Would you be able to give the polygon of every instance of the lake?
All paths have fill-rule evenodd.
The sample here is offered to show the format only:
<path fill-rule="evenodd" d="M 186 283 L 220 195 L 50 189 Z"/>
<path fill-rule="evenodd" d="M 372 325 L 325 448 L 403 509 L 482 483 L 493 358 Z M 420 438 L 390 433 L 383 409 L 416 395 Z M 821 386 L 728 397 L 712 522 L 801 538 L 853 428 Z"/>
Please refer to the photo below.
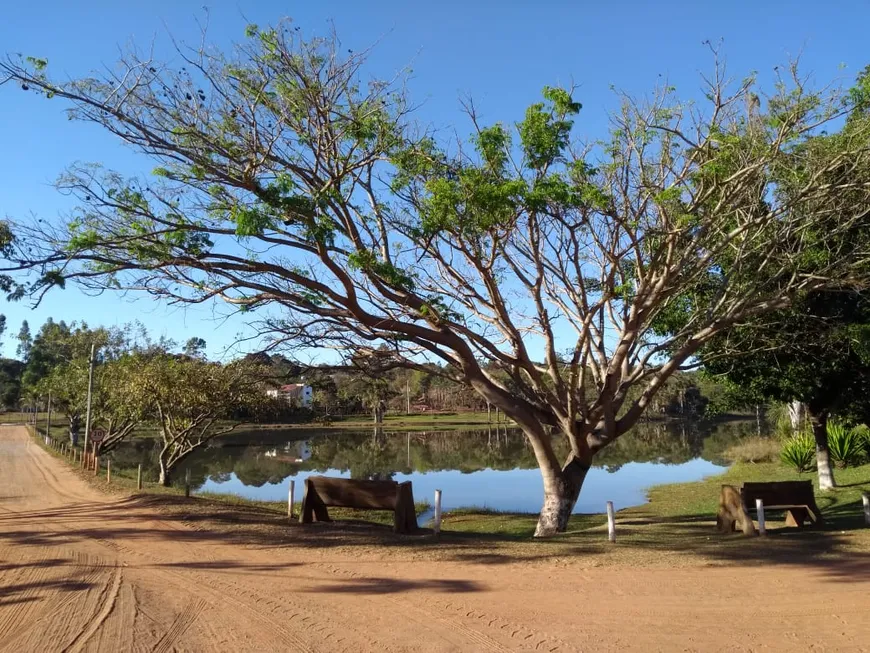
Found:
<path fill-rule="evenodd" d="M 258 430 L 236 433 L 191 455 L 174 476 L 179 483 L 189 469 L 193 490 L 230 494 L 258 500 L 286 501 L 289 479 L 297 480 L 297 495 L 301 498 L 303 480 L 311 474 L 363 479 L 389 479 L 412 482 L 415 500 L 433 500 L 435 489 L 442 489 L 444 510 L 474 506 L 506 511 L 538 512 L 543 498 L 542 481 L 531 450 L 519 429 L 494 427 L 459 431 L 308 430 L 304 429 Z M 711 424 L 693 422 L 643 423 L 599 454 L 583 488 L 575 512 L 586 513 L 604 512 L 606 501 L 613 501 L 617 510 L 646 502 L 646 489 L 656 484 L 695 481 L 721 472 L 727 467 L 721 453 L 738 438 L 755 432 L 755 422 L 726 422 Z M 121 469 L 143 464 L 145 479 L 156 480 L 158 444 L 154 440 L 134 439 L 112 453 L 113 465 Z M 565 454 L 564 446 L 557 440 L 560 457 Z"/>

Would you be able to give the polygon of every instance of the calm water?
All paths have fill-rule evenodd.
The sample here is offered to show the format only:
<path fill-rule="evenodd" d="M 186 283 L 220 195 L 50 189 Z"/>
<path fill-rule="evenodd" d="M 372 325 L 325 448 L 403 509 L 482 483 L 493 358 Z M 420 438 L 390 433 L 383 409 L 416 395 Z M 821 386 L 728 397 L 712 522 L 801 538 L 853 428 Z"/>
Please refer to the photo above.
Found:
<path fill-rule="evenodd" d="M 180 481 L 188 468 L 195 490 L 238 495 L 252 499 L 286 501 L 289 479 L 297 480 L 297 494 L 301 499 L 302 483 L 307 476 L 321 474 L 346 478 L 412 480 L 415 500 L 432 499 L 435 489 L 443 490 L 443 509 L 474 506 L 511 511 L 535 512 L 540 509 L 543 495 L 541 478 L 529 447 L 519 430 L 493 428 L 445 432 L 321 431 L 293 430 L 241 432 L 192 455 L 174 477 Z M 690 423 L 642 425 L 599 454 L 583 488 L 575 512 L 603 512 L 607 500 L 613 501 L 617 509 L 645 503 L 645 489 L 657 484 L 698 480 L 726 469 L 720 453 L 737 438 L 755 430 L 754 423 L 732 422 L 711 426 Z M 141 462 L 148 478 L 156 479 L 156 444 L 152 441 L 134 440 L 114 453 L 114 466 L 132 467 Z"/>

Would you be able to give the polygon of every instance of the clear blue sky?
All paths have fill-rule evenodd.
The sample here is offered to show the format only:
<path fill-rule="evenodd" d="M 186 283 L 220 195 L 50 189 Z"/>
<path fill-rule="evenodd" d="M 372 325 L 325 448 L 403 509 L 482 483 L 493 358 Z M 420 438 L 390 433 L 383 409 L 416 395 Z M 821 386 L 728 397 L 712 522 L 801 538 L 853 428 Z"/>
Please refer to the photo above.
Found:
<path fill-rule="evenodd" d="M 246 23 L 267 24 L 288 15 L 309 34 L 325 32 L 331 20 L 346 47 L 358 50 L 378 42 L 369 61 L 369 73 L 383 78 L 410 64 L 413 69 L 412 95 L 423 104 L 418 113 L 420 121 L 442 127 L 456 125 L 461 135 L 470 131 L 459 110 L 459 98 L 472 95 L 487 121 L 518 119 L 543 86 L 574 83 L 584 108 L 577 122 L 577 132 L 592 139 L 605 135 L 607 110 L 615 105 L 611 84 L 635 94 L 645 93 L 664 75 L 686 98 L 698 95 L 699 73 L 710 69 L 711 57 L 701 41 L 722 39 L 730 70 L 739 79 L 755 69 L 764 83 L 773 67 L 800 53 L 804 69 L 824 81 L 840 75 L 851 79 L 870 59 L 866 43 L 870 6 L 862 3 L 769 2 L 556 2 L 484 1 L 398 2 L 261 1 L 253 2 L 207 2 L 210 40 L 221 47 L 241 39 Z M 48 58 L 52 73 L 79 76 L 114 61 L 120 48 L 132 41 L 145 49 L 154 41 L 158 53 L 167 51 L 167 29 L 178 39 L 192 41 L 198 37 L 197 21 L 206 19 L 202 2 L 155 0 L 144 2 L 44 0 L 37 3 L 5 3 L 0 30 L 0 51 Z M 7 85 L 0 90 L 0 215 L 20 217 L 31 212 L 49 220 L 68 207 L 51 184 L 72 161 L 95 161 L 126 172 L 146 171 L 154 167 L 90 125 L 67 122 L 61 102 L 42 100 Z M 216 321 L 222 313 L 219 307 L 171 309 L 142 296 L 136 302 L 113 293 L 91 298 L 72 288 L 50 294 L 35 311 L 27 302 L 0 305 L 9 325 L 3 348 L 7 355 L 14 353 L 14 336 L 25 318 L 34 332 L 47 317 L 109 325 L 141 320 L 155 336 L 165 335 L 182 342 L 193 334 L 207 339 L 210 355 L 220 357 L 246 326 L 242 320 Z"/>

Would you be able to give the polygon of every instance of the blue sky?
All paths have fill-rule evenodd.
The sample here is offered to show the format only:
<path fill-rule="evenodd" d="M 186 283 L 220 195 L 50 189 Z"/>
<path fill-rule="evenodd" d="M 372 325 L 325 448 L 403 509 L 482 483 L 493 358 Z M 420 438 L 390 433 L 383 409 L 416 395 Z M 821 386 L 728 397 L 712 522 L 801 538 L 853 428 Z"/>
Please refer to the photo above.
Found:
<path fill-rule="evenodd" d="M 664 76 L 685 97 L 698 96 L 699 74 L 709 69 L 712 60 L 702 41 L 722 39 L 730 71 L 738 78 L 757 70 L 762 83 L 770 78 L 773 67 L 800 53 L 804 70 L 824 81 L 840 75 L 850 80 L 870 59 L 865 43 L 870 7 L 852 3 L 768 2 L 494 2 L 269 2 L 208 2 L 209 40 L 222 47 L 242 38 L 246 23 L 268 24 L 288 15 L 309 34 L 323 33 L 332 21 L 344 45 L 356 51 L 376 43 L 367 68 L 373 76 L 386 77 L 409 65 L 414 70 L 410 86 L 422 122 L 443 128 L 455 126 L 461 136 L 470 132 L 458 106 L 460 98 L 472 96 L 486 121 L 519 119 L 528 104 L 537 100 L 543 85 L 577 84 L 576 98 L 585 106 L 577 121 L 577 133 L 592 139 L 606 134 L 608 112 L 616 103 L 611 84 L 637 95 L 649 90 Z M 168 54 L 167 29 L 180 41 L 198 39 L 198 22 L 207 19 L 202 2 L 155 0 L 146 3 L 45 0 L 39 3 L 6 3 L 0 30 L 0 51 L 48 58 L 53 74 L 79 76 L 115 61 L 121 48 L 131 42 Z M 32 213 L 49 220 L 70 207 L 51 185 L 64 168 L 75 161 L 95 161 L 126 172 L 149 171 L 153 166 L 95 127 L 66 120 L 61 102 L 40 100 L 11 86 L 0 87 L 0 215 L 19 217 Z M 48 317 L 108 325 L 140 320 L 152 333 L 182 341 L 194 335 L 206 338 L 211 356 L 222 357 L 246 327 L 241 319 L 222 320 L 220 307 L 170 308 L 143 297 L 136 299 L 115 294 L 87 297 L 73 287 L 50 294 L 43 305 L 33 310 L 27 302 L 0 305 L 9 325 L 2 347 L 7 356 L 15 352 L 14 336 L 24 318 L 34 331 Z"/>

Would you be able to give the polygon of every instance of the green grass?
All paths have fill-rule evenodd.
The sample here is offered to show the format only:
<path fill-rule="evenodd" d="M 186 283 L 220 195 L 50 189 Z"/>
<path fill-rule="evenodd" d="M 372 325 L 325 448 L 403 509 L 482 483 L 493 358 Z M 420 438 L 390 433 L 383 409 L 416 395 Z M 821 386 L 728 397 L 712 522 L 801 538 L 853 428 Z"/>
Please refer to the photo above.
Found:
<path fill-rule="evenodd" d="M 14 411 L 0 413 L 0 424 L 19 424 L 28 423 L 33 417 L 33 413 L 29 413 Z M 40 424 L 44 424 L 46 416 L 46 413 L 36 413 Z"/>
<path fill-rule="evenodd" d="M 865 527 L 861 494 L 870 491 L 870 464 L 835 471 L 839 488 L 826 492 L 818 491 L 816 472 L 800 475 L 777 461 L 763 464 L 737 463 L 720 475 L 696 482 L 655 486 L 648 491 L 649 503 L 619 511 L 616 516 L 617 544 L 615 548 L 606 542 L 606 519 L 604 515 L 572 515 L 566 534 L 536 544 L 564 551 L 567 545 L 573 553 L 619 551 L 615 557 L 626 564 L 655 564 L 661 556 L 684 554 L 693 559 L 736 560 L 761 560 L 791 556 L 798 560 L 810 555 L 853 555 L 856 550 L 863 555 L 870 553 L 870 528 Z M 823 529 L 794 529 L 785 527 L 783 513 L 768 513 L 768 538 L 764 541 L 743 538 L 740 534 L 722 536 L 715 531 L 715 522 L 721 485 L 758 481 L 799 480 L 813 480 L 818 504 L 826 521 Z M 502 540 L 527 541 L 533 536 L 538 515 L 478 509 L 460 509 L 445 514 L 441 527 L 445 535 Z"/>

